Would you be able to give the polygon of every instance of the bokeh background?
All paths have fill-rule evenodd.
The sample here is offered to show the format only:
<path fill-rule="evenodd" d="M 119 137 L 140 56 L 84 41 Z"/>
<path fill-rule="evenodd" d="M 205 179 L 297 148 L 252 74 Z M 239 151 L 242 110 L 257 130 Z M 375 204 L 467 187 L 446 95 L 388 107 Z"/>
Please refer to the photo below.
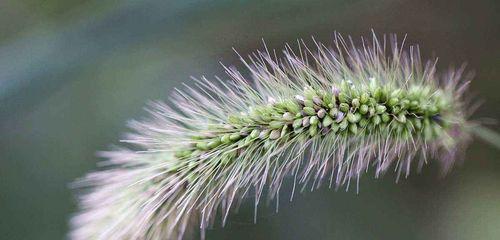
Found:
<path fill-rule="evenodd" d="M 68 230 L 68 220 L 75 209 L 75 197 L 67 184 L 94 168 L 98 159 L 94 153 L 116 143 L 127 129 L 126 121 L 144 114 L 143 106 L 147 100 L 167 99 L 170 92 L 182 82 L 190 83 L 189 76 L 224 76 L 219 61 L 227 65 L 241 66 L 231 48 L 235 48 L 244 55 L 257 48 L 262 48 L 261 39 L 265 39 L 269 47 L 280 49 L 287 42 L 293 43 L 298 38 L 309 40 L 312 35 L 323 42 L 330 42 L 334 30 L 357 38 L 370 32 L 408 34 L 408 43 L 419 43 L 426 57 L 438 56 L 441 69 L 464 62 L 477 74 L 472 86 L 474 97 L 486 101 L 477 112 L 477 118 L 488 117 L 500 120 L 500 5 L 497 0 L 449 1 L 380 0 L 306 1 L 275 0 L 271 1 L 129 0 L 118 1 L 80 0 L 0 0 L 0 239 L 64 239 Z M 414 174 L 398 184 L 394 183 L 395 175 L 390 173 L 378 181 L 367 175 L 361 181 L 360 193 L 322 188 L 317 191 L 297 196 L 293 202 L 280 201 L 280 211 L 276 214 L 273 204 L 259 208 L 258 223 L 253 225 L 253 204 L 250 198 L 237 215 L 233 215 L 225 229 L 218 226 L 207 232 L 207 239 L 500 239 L 500 152 L 478 140 L 468 149 L 464 163 L 443 179 L 436 165 L 427 166 L 421 174 Z M 286 185 L 283 192 L 291 187 Z"/>

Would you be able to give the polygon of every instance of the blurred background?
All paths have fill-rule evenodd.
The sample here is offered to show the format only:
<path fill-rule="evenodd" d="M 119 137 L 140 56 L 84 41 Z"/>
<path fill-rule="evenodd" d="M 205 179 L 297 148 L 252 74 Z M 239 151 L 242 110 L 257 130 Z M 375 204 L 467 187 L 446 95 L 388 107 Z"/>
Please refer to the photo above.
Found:
<path fill-rule="evenodd" d="M 312 35 L 329 44 L 334 30 L 357 38 L 370 32 L 408 34 L 408 43 L 420 43 L 424 57 L 438 56 L 441 69 L 467 62 L 468 68 L 477 74 L 471 88 L 474 96 L 486 102 L 477 112 L 477 118 L 486 117 L 500 119 L 500 3 L 496 0 L 456 1 L 369 0 L 341 1 L 218 1 L 128 0 L 118 1 L 78 0 L 0 0 L 0 239 L 64 239 L 68 230 L 68 220 L 75 209 L 75 198 L 68 184 L 96 166 L 96 152 L 117 143 L 127 129 L 126 120 L 144 115 L 143 105 L 149 100 L 167 99 L 170 92 L 182 82 L 190 83 L 190 76 L 225 76 L 219 62 L 242 67 L 231 48 L 235 47 L 243 55 L 262 47 L 261 38 L 265 39 L 269 47 L 279 49 L 287 42 L 294 43 L 298 37 L 309 41 Z M 435 163 L 395 185 L 395 175 L 390 173 L 375 181 L 371 175 L 362 178 L 360 192 L 322 188 L 315 192 L 299 195 L 290 203 L 282 198 L 279 212 L 275 213 L 274 204 L 259 208 L 258 223 L 253 225 L 253 203 L 250 199 L 224 229 L 218 226 L 207 232 L 207 239 L 500 239 L 500 152 L 478 140 L 467 151 L 464 163 L 443 179 Z M 289 193 L 290 185 L 285 185 L 283 193 Z"/>

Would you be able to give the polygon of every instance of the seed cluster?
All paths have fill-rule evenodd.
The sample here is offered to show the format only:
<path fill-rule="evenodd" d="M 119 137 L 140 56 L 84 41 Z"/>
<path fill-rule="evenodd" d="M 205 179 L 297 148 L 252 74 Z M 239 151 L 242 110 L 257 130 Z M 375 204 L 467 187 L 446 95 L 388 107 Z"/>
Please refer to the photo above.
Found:
<path fill-rule="evenodd" d="M 287 176 L 293 176 L 292 200 L 296 187 L 314 190 L 326 182 L 331 187 L 348 186 L 372 169 L 376 178 L 392 169 L 398 177 L 408 176 L 416 166 L 421 167 L 430 160 L 439 162 L 444 172 L 450 170 L 470 139 L 470 110 L 464 98 L 469 82 L 462 69 L 450 69 L 444 74 L 438 74 L 435 61 L 422 61 L 418 48 L 411 45 L 408 49 L 394 37 L 386 43 L 386 36 L 381 42 L 375 35 L 369 39 L 363 38 L 360 47 L 355 47 L 353 41 L 336 34 L 334 44 L 329 46 L 318 43 L 312 48 L 300 42 L 298 51 L 286 46 L 281 59 L 266 49 L 241 58 L 250 78 L 244 77 L 240 70 L 230 67 L 225 69 L 231 81 L 195 79 L 196 86 L 176 91 L 170 104 L 158 102 L 152 104 L 149 118 L 130 122 L 134 130 L 123 142 L 133 145 L 103 153 L 106 158 L 106 168 L 90 174 L 77 183 L 85 189 L 80 201 L 80 211 L 71 221 L 71 238 L 76 240 L 93 239 L 179 239 L 197 222 L 202 232 L 213 224 L 216 216 L 221 216 L 224 225 L 231 210 L 238 206 L 251 194 L 255 194 L 255 208 L 265 191 L 275 201 Z"/>
<path fill-rule="evenodd" d="M 446 123 L 443 119 L 441 113 L 446 108 L 447 102 L 439 92 L 433 92 L 427 87 L 415 86 L 405 90 L 388 86 L 359 89 L 344 80 L 338 87 L 332 87 L 332 91 L 316 90 L 310 87 L 305 88 L 302 95 L 296 95 L 294 99 L 286 99 L 282 101 L 277 101 L 271 98 L 267 105 L 255 106 L 248 113 L 229 115 L 227 123 L 221 124 L 220 129 L 215 129 L 210 136 L 196 136 L 193 147 L 176 152 L 177 158 L 194 157 L 204 152 L 210 151 L 222 145 L 227 146 L 232 144 L 236 147 L 243 148 L 255 141 L 273 141 L 301 135 L 309 137 L 324 136 L 328 134 L 335 134 L 347 137 L 368 134 L 374 131 L 382 132 L 391 137 L 405 138 L 421 136 L 428 140 L 439 135 Z"/>

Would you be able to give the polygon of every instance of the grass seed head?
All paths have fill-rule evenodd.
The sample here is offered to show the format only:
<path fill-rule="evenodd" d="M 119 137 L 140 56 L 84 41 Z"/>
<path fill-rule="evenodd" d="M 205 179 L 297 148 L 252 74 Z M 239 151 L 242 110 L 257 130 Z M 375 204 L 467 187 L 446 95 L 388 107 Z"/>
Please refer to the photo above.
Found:
<path fill-rule="evenodd" d="M 363 40 L 357 48 L 336 33 L 332 48 L 316 42 L 314 49 L 300 43 L 300 51 L 294 51 L 288 45 L 283 51 L 283 57 L 278 59 L 267 51 L 258 51 L 242 61 L 250 72 L 251 78 L 246 78 L 234 68 L 225 68 L 231 81 L 214 82 L 204 78 L 196 80 L 197 88 L 188 88 L 173 95 L 170 104 L 158 102 L 151 104 L 149 118 L 141 121 L 132 121 L 130 125 L 135 130 L 123 141 L 136 146 L 104 153 L 111 167 L 87 175 L 78 184 L 87 190 L 80 198 L 80 212 L 73 217 L 70 236 L 74 239 L 150 239 L 181 238 L 189 225 L 199 224 L 202 231 L 211 225 L 216 215 L 222 216 L 224 222 L 232 208 L 254 189 L 257 204 L 265 187 L 269 188 L 269 198 L 276 196 L 285 177 L 290 176 L 305 188 L 317 188 L 323 183 L 337 187 L 349 184 L 351 179 L 359 179 L 369 168 L 373 168 L 376 177 L 392 168 L 400 175 L 407 176 L 414 164 L 420 166 L 432 159 L 440 161 L 445 171 L 451 167 L 468 139 L 468 111 L 463 98 L 468 81 L 462 75 L 463 69 L 451 70 L 445 74 L 436 74 L 435 62 L 422 62 L 417 46 L 404 47 L 392 35 L 393 41 L 386 42 L 386 35 L 381 40 L 374 35 L 370 40 Z"/>

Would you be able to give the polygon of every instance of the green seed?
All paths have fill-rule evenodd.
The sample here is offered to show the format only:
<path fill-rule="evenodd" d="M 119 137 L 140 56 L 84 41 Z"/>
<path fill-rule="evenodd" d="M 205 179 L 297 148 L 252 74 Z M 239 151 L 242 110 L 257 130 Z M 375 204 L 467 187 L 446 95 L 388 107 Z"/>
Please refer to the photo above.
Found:
<path fill-rule="evenodd" d="M 340 109 L 340 111 L 344 112 L 348 112 L 349 110 L 349 105 L 346 103 L 341 103 L 339 107 Z"/>
<path fill-rule="evenodd" d="M 397 118 L 397 122 L 398 121 L 401 123 L 406 123 L 406 117 L 404 113 L 400 113 Z"/>
<path fill-rule="evenodd" d="M 294 121 L 292 125 L 294 129 L 296 129 L 302 127 L 302 119 L 298 119 L 294 120 Z"/>
<path fill-rule="evenodd" d="M 414 110 L 418 109 L 419 106 L 419 102 L 417 101 L 411 101 L 410 104 L 410 109 Z"/>
<path fill-rule="evenodd" d="M 372 121 L 374 125 L 377 125 L 381 123 L 381 117 L 379 115 L 375 115 L 374 117 L 373 115 Z"/>
<path fill-rule="evenodd" d="M 298 134 L 303 133 L 301 132 L 305 129 L 301 127 L 302 128 L 296 128 L 292 131 L 296 134 Z"/>
<path fill-rule="evenodd" d="M 347 114 L 347 120 L 352 123 L 354 123 L 358 122 L 359 119 L 358 119 L 356 115 L 350 112 Z"/>
<path fill-rule="evenodd" d="M 183 152 L 184 151 L 177 151 L 174 155 L 175 157 L 180 158 L 184 157 Z"/>
<path fill-rule="evenodd" d="M 260 133 L 261 132 L 257 129 L 254 129 L 250 134 L 250 138 L 254 139 L 258 137 Z"/>
<path fill-rule="evenodd" d="M 183 158 L 188 156 L 193 152 L 189 150 L 184 150 L 182 151 L 178 151 L 175 153 L 175 157 L 179 158 Z"/>
<path fill-rule="evenodd" d="M 282 128 L 284 124 L 283 122 L 279 121 L 273 121 L 269 123 L 269 127 L 273 129 L 275 129 Z"/>
<path fill-rule="evenodd" d="M 225 144 L 227 144 L 231 142 L 230 137 L 230 135 L 228 134 L 226 134 L 221 137 L 221 142 Z"/>
<path fill-rule="evenodd" d="M 373 107 L 369 107 L 369 116 L 374 116 L 376 112 L 375 108 Z"/>
<path fill-rule="evenodd" d="M 389 114 L 385 113 L 384 112 L 381 116 L 383 122 L 386 123 L 390 121 L 390 118 Z"/>
<path fill-rule="evenodd" d="M 286 109 L 290 112 L 295 114 L 296 113 L 300 112 L 300 108 L 298 104 L 296 102 L 289 100 L 288 100 L 284 102 L 284 105 Z"/>
<path fill-rule="evenodd" d="M 360 105 L 360 100 L 358 98 L 354 98 L 352 101 L 352 105 L 354 108 L 358 108 Z"/>
<path fill-rule="evenodd" d="M 428 111 L 430 115 L 433 115 L 437 114 L 439 110 L 438 109 L 435 105 L 431 105 L 430 107 L 429 105 Z"/>
<path fill-rule="evenodd" d="M 221 144 L 221 142 L 219 138 L 217 138 L 212 141 L 210 141 L 207 145 L 208 148 L 211 149 L 215 148 Z"/>
<path fill-rule="evenodd" d="M 201 150 L 205 151 L 208 150 L 208 147 L 206 142 L 198 142 L 197 144 L 196 142 L 196 147 Z"/>
<path fill-rule="evenodd" d="M 272 117 L 270 113 L 262 113 L 260 116 L 260 117 L 263 121 L 267 122 L 272 120 Z"/>
<path fill-rule="evenodd" d="M 317 135 L 318 131 L 318 128 L 314 125 L 310 127 L 309 130 L 309 134 L 311 137 L 315 137 L 313 136 Z"/>
<path fill-rule="evenodd" d="M 358 132 L 358 128 L 356 124 L 349 124 L 349 131 L 354 134 L 357 134 Z"/>
<path fill-rule="evenodd" d="M 324 106 L 328 106 L 333 103 L 332 102 L 331 100 L 332 100 L 331 94 L 327 93 L 326 92 L 323 96 L 322 101 L 323 99 L 323 104 Z"/>
<path fill-rule="evenodd" d="M 401 89 L 397 89 L 395 90 L 391 93 L 391 97 L 396 97 L 394 98 L 400 97 L 402 92 Z"/>
<path fill-rule="evenodd" d="M 195 140 L 201 140 L 205 139 L 205 137 L 200 135 L 195 135 L 197 136 L 192 136 L 192 139 Z"/>
<path fill-rule="evenodd" d="M 345 93 L 341 92 L 340 92 L 338 96 L 339 101 L 342 103 L 347 103 L 348 101 L 348 97 Z"/>
<path fill-rule="evenodd" d="M 305 114 L 310 116 L 315 115 L 316 115 L 316 112 L 314 108 L 310 107 L 304 107 L 303 110 Z"/>
<path fill-rule="evenodd" d="M 362 118 L 359 122 L 360 127 L 365 127 L 369 124 L 369 120 L 365 118 Z"/>
<path fill-rule="evenodd" d="M 235 141 L 239 140 L 242 136 L 238 133 L 233 133 L 235 134 L 231 134 L 229 138 L 230 138 L 231 141 Z"/>
<path fill-rule="evenodd" d="M 332 117 L 331 119 L 331 117 L 327 115 L 328 116 L 325 116 L 322 122 L 323 126 L 326 127 L 330 126 L 334 121 Z"/>
<path fill-rule="evenodd" d="M 368 113 L 369 109 L 370 108 L 366 105 L 361 105 L 361 106 L 359 110 L 360 113 L 363 114 L 363 115 Z"/>
<path fill-rule="evenodd" d="M 413 121 L 412 122 L 414 127 L 418 130 L 420 130 L 422 127 L 422 122 L 421 120 L 417 118 L 413 118 Z"/>
<path fill-rule="evenodd" d="M 375 109 L 377 114 L 381 114 L 385 112 L 387 109 L 385 106 L 381 105 L 377 105 Z"/>
<path fill-rule="evenodd" d="M 343 120 L 339 125 L 340 130 L 342 131 L 346 130 L 348 126 L 348 122 L 347 120 Z"/>
<path fill-rule="evenodd" d="M 340 110 L 336 108 L 332 108 L 329 113 L 330 116 L 332 117 L 336 117 L 339 111 Z"/>
<path fill-rule="evenodd" d="M 314 107 L 314 104 L 312 100 L 310 100 L 306 99 L 305 101 L 304 99 L 304 106 L 308 107 L 312 107 L 310 108 Z"/>
<path fill-rule="evenodd" d="M 360 103 L 362 104 L 366 104 L 368 102 L 369 96 L 367 93 L 362 93 L 360 97 Z"/>
<path fill-rule="evenodd" d="M 392 107 L 398 104 L 399 100 L 398 98 L 394 97 L 390 99 L 389 100 L 387 103 L 388 106 Z"/>
<path fill-rule="evenodd" d="M 385 99 L 383 91 L 379 86 L 374 92 L 373 97 L 374 95 L 375 100 L 378 102 L 383 102 Z"/>
<path fill-rule="evenodd" d="M 289 131 L 288 129 L 288 125 L 284 125 L 281 131 L 280 137 L 284 137 Z"/>
<path fill-rule="evenodd" d="M 317 94 L 315 90 L 310 87 L 306 87 L 304 90 L 304 96 L 309 99 L 312 99 Z"/>
<path fill-rule="evenodd" d="M 294 115 L 293 114 L 289 112 L 285 112 L 282 116 L 283 120 L 288 121 L 290 121 L 294 119 Z"/>
<path fill-rule="evenodd" d="M 193 150 L 190 156 L 191 157 L 197 157 L 202 154 L 202 151 L 198 150 L 194 150 L 194 152 Z"/>
<path fill-rule="evenodd" d="M 401 107 L 397 106 L 393 106 L 391 110 L 393 114 L 397 114 L 401 112 L 402 108 L 401 110 Z"/>
<path fill-rule="evenodd" d="M 316 116 L 312 116 L 309 121 L 311 125 L 317 125 L 319 122 L 319 118 Z"/>
<path fill-rule="evenodd" d="M 408 109 L 410 106 L 410 101 L 407 99 L 403 99 L 401 102 L 401 108 L 404 109 Z"/>
<path fill-rule="evenodd" d="M 339 124 L 334 122 L 333 124 L 332 122 L 331 129 L 334 133 L 338 132 L 338 131 L 340 127 L 340 125 Z"/>

